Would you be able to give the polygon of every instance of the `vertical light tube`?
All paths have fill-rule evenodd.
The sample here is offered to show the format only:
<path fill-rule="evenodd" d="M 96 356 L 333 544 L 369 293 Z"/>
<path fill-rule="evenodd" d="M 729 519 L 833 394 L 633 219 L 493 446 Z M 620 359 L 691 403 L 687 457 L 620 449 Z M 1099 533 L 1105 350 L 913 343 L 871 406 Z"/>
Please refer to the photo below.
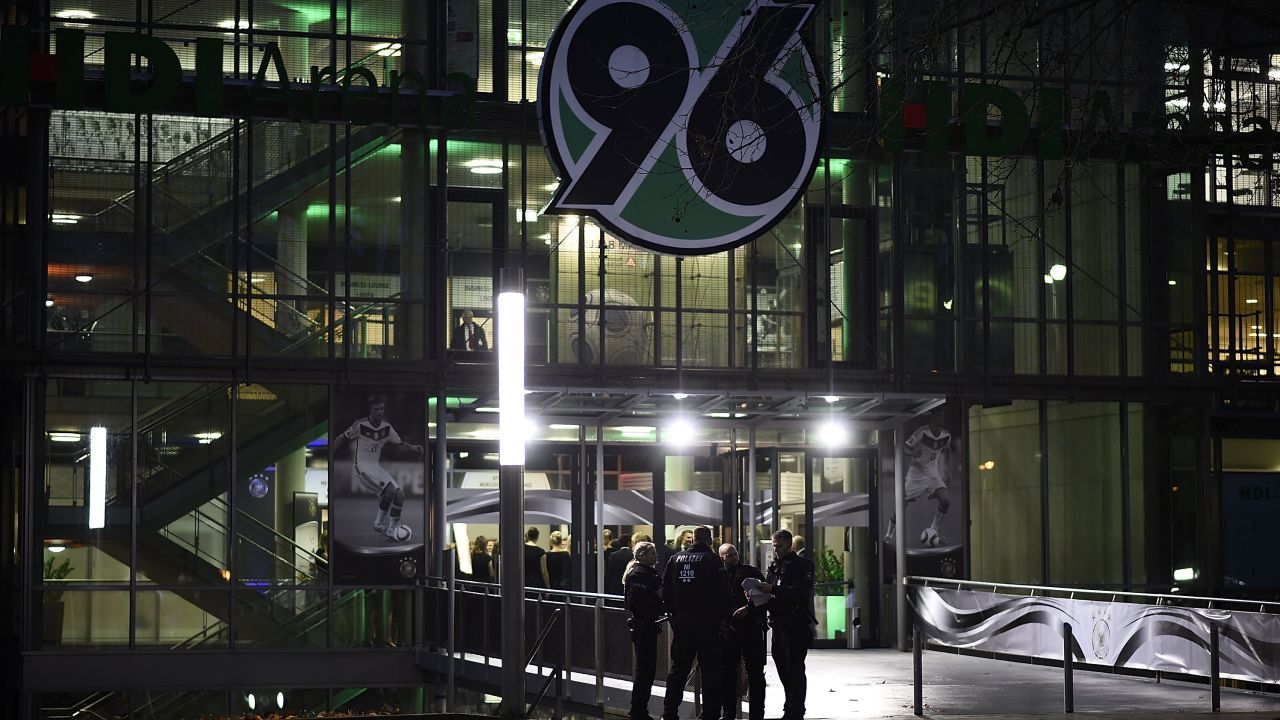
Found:
<path fill-rule="evenodd" d="M 525 438 L 526 430 L 524 418 L 525 379 L 525 299 L 522 292 L 504 292 L 499 294 L 497 305 L 497 330 L 498 350 L 500 434 L 499 445 L 499 463 L 504 466 L 522 466 L 525 461 Z"/>
<path fill-rule="evenodd" d="M 106 448 L 107 431 L 105 427 L 92 427 L 89 436 L 89 460 L 88 529 L 99 529 L 105 527 L 106 481 Z"/>

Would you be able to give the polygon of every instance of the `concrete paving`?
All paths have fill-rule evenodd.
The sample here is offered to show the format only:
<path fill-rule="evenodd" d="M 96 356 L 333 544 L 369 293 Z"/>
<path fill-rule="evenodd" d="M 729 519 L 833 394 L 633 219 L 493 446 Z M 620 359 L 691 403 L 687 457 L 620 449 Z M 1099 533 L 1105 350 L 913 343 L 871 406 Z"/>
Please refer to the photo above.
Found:
<path fill-rule="evenodd" d="M 923 658 L 925 715 L 953 718 L 968 716 L 1039 716 L 1038 720 L 1063 713 L 1063 670 L 1057 668 L 927 651 Z M 911 717 L 913 702 L 911 654 L 890 650 L 815 650 L 810 653 L 807 666 L 809 679 L 806 719 Z M 1075 712 L 1106 715 L 1121 720 L 1150 720 L 1175 714 L 1189 718 L 1211 712 L 1209 686 L 1111 675 L 1076 670 L 1075 679 Z M 1221 701 L 1223 713 L 1259 713 L 1258 718 L 1280 720 L 1280 696 L 1222 688 Z M 766 718 L 780 718 L 783 700 L 781 686 L 771 660 L 766 667 Z"/>

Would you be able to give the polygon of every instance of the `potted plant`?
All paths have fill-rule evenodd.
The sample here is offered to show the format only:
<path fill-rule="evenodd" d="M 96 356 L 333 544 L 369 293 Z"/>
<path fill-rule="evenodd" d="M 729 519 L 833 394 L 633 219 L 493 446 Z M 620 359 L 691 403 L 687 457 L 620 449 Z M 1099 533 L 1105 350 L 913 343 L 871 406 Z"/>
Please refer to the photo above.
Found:
<path fill-rule="evenodd" d="M 43 610 L 42 617 L 43 641 L 46 646 L 56 646 L 61 644 L 63 624 L 65 613 L 65 604 L 62 600 L 63 590 L 46 589 L 43 594 Z M 71 573 L 73 569 L 69 559 L 63 559 L 61 563 L 55 563 L 55 558 L 50 556 L 43 562 L 43 578 L 47 586 L 52 581 L 60 581 L 66 579 Z"/>
<path fill-rule="evenodd" d="M 815 567 L 815 613 L 818 617 L 819 625 L 819 637 L 826 639 L 834 639 L 843 637 L 845 621 L 845 582 L 843 562 L 831 548 L 824 548 L 816 558 Z"/>

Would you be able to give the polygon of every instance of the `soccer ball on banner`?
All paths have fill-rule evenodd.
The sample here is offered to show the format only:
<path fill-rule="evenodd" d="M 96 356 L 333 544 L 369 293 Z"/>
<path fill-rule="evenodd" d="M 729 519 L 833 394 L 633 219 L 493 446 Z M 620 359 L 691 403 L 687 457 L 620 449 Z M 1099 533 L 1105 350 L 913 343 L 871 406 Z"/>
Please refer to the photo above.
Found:
<path fill-rule="evenodd" d="M 920 535 L 920 541 L 923 546 L 928 547 L 937 547 L 944 543 L 942 538 L 938 532 L 931 527 L 927 527 Z"/>

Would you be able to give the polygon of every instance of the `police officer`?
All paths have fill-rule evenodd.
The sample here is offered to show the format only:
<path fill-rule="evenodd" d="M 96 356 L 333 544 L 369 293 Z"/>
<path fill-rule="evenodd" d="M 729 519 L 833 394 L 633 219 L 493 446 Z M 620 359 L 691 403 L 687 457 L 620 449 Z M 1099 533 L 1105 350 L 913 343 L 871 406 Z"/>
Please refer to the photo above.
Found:
<path fill-rule="evenodd" d="M 780 530 L 772 535 L 775 557 L 766 574 L 766 584 L 759 589 L 773 595 L 768 605 L 769 623 L 773 630 L 771 653 L 785 693 L 783 720 L 802 720 L 805 712 L 806 678 L 805 660 L 814 638 L 814 632 L 817 622 L 813 613 L 814 567 L 811 561 L 795 553 L 792 548 L 793 534 L 786 530 Z"/>
<path fill-rule="evenodd" d="M 738 551 L 734 545 L 726 543 L 719 547 L 719 554 L 729 574 L 734 609 L 726 632 L 724 647 L 724 669 L 722 687 L 724 700 L 721 719 L 728 720 L 736 719 L 738 707 L 738 668 L 745 664 L 748 682 L 749 720 L 764 720 L 765 670 L 765 625 L 767 613 L 764 606 L 754 604 L 746 597 L 742 584 L 748 577 L 763 582 L 765 578 L 757 568 L 741 563 Z"/>
<path fill-rule="evenodd" d="M 630 720 L 649 720 L 648 707 L 656 670 L 658 623 L 662 611 L 661 588 L 660 580 L 655 567 L 657 560 L 657 550 L 652 542 L 643 541 L 636 544 L 634 551 L 634 558 L 627 567 L 622 580 L 625 590 L 625 607 L 630 613 L 629 625 L 635 653 L 635 670 L 631 700 Z"/>
<path fill-rule="evenodd" d="M 728 619 L 731 599 L 728 574 L 722 561 L 710 546 L 712 539 L 710 528 L 698 527 L 693 531 L 693 545 L 672 555 L 663 574 L 663 602 L 671 617 L 673 636 L 671 652 L 671 669 L 667 680 L 663 720 L 677 720 L 684 689 L 696 656 L 702 672 L 704 706 L 709 709 L 706 717 L 711 717 L 722 707 L 721 692 L 721 637 L 723 628 Z"/>

